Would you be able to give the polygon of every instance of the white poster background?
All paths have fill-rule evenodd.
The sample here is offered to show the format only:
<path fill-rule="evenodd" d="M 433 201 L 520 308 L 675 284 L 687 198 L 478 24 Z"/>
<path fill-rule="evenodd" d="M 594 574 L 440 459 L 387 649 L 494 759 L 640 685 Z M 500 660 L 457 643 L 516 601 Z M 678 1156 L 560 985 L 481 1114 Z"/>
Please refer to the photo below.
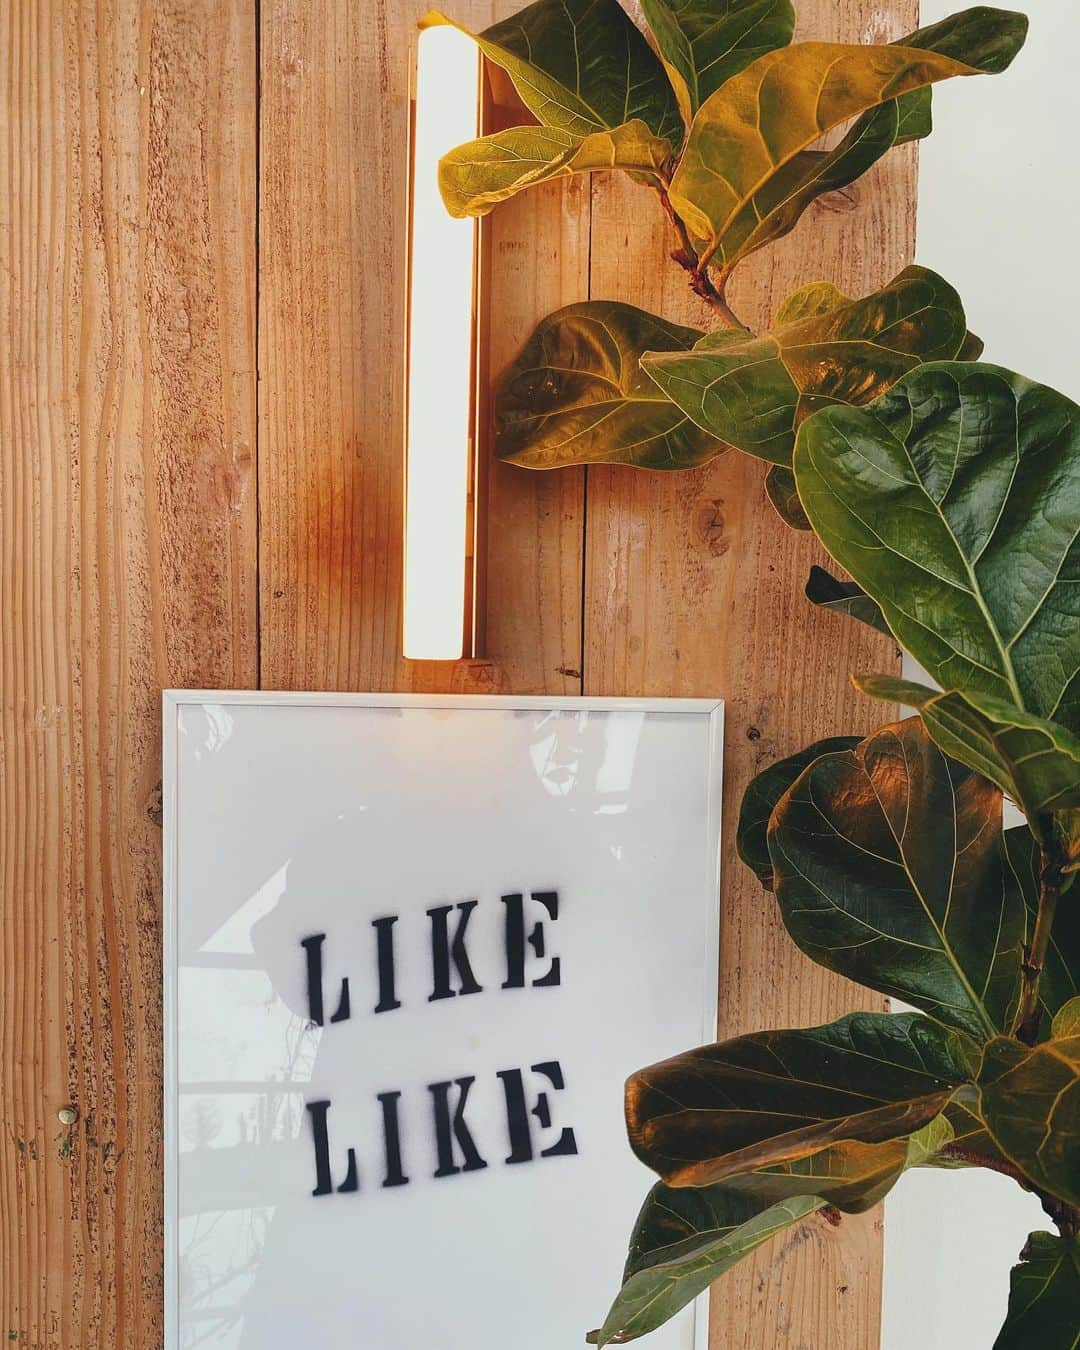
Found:
<path fill-rule="evenodd" d="M 715 1023 L 722 707 L 717 702 L 195 693 L 165 694 L 166 1350 L 421 1350 L 577 1350 L 618 1289 L 630 1226 L 654 1177 L 629 1152 L 622 1117 L 622 1083 L 631 1070 L 713 1037 Z M 481 992 L 432 1002 L 431 908 L 475 898 L 466 947 Z M 561 960 L 558 987 L 507 989 L 503 894 L 557 891 L 558 921 L 531 902 L 526 921 L 544 920 L 545 954 L 527 959 L 526 985 Z M 430 1084 L 472 1077 L 465 1116 L 487 1168 L 437 1179 Z M 522 1069 L 530 1106 L 545 1089 L 553 1118 L 547 1130 L 532 1118 L 535 1160 L 510 1166 L 504 1091 L 498 1070 Z M 326 1099 L 335 1185 L 344 1179 L 347 1146 L 355 1148 L 360 1190 L 316 1197 L 309 1101 Z M 378 1014 L 374 919 L 395 914 L 397 1009 Z M 397 1091 L 406 1186 L 386 1188 L 379 1093 Z M 325 1026 L 308 1022 L 303 938 L 324 932 Z M 705 1346 L 707 1315 L 691 1306 L 649 1340 L 655 1350 Z M 565 1076 L 562 1092 L 529 1071 L 532 1065 L 556 1060 Z M 330 1024 L 344 975 L 352 995 L 350 1020 Z M 570 1126 L 577 1154 L 539 1157 Z"/>

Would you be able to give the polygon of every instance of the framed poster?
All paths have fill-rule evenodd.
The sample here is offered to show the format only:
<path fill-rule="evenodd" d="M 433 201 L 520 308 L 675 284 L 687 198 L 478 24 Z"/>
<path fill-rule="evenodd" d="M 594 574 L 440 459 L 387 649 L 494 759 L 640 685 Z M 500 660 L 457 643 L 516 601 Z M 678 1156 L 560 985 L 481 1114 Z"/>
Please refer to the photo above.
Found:
<path fill-rule="evenodd" d="M 622 1120 L 622 1083 L 631 1070 L 712 1038 L 715 1030 L 722 712 L 719 702 L 170 692 L 164 698 L 165 894 L 166 1350 L 422 1350 L 578 1350 L 618 1289 L 630 1226 L 654 1177 L 630 1154 Z M 692 1306 L 650 1338 L 654 1350 L 703 1348 L 708 1318 Z"/>

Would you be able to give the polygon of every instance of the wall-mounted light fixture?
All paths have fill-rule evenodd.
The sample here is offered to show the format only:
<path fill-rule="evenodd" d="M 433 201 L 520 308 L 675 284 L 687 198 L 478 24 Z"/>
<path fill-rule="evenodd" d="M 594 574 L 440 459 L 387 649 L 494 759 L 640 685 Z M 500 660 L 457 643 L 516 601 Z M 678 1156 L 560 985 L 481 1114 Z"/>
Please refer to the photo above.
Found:
<path fill-rule="evenodd" d="M 477 425 L 478 227 L 474 220 L 454 220 L 443 206 L 436 183 L 440 156 L 479 134 L 481 58 L 471 39 L 448 24 L 420 31 L 414 77 L 410 200 L 405 475 L 405 554 L 403 652 L 407 659 L 451 660 L 475 653 L 475 525 L 476 429 Z"/>

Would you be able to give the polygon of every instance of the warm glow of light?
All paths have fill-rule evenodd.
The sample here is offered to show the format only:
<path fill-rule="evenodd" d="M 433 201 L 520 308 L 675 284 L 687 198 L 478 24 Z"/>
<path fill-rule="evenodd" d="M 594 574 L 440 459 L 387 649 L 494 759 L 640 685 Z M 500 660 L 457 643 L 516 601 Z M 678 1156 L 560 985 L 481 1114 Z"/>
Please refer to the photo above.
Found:
<path fill-rule="evenodd" d="M 418 43 L 413 161 L 406 477 L 404 656 L 411 659 L 457 659 L 462 655 L 465 605 L 468 498 L 473 422 L 472 356 L 474 323 L 476 224 L 471 220 L 455 220 L 448 215 L 437 189 L 437 164 L 442 154 L 478 135 L 479 57 L 472 40 L 448 25 L 423 30 Z"/>

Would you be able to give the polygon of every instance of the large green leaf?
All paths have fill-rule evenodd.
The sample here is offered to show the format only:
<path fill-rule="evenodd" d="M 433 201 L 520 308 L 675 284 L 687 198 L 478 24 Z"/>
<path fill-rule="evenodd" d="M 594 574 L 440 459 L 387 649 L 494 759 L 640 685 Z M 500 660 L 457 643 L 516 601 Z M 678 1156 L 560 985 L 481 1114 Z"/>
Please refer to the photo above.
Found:
<path fill-rule="evenodd" d="M 615 127 L 639 118 L 658 136 L 679 142 L 684 131 L 674 95 L 661 63 L 617 0 L 539 0 L 518 13 L 476 35 L 435 10 L 421 20 L 421 27 L 448 23 L 474 38 L 486 58 L 506 71 L 523 103 L 544 126 L 559 128 L 577 136 Z"/>
<path fill-rule="evenodd" d="M 600 1330 L 587 1336 L 588 1342 L 601 1345 L 626 1343 L 663 1325 L 723 1273 L 764 1242 L 823 1207 L 825 1201 L 812 1197 L 794 1198 L 770 1205 L 752 1196 L 739 1194 L 722 1186 L 676 1190 L 659 1184 L 649 1193 L 634 1226 L 623 1285 Z"/>
<path fill-rule="evenodd" d="M 821 309 L 822 293 L 818 284 L 804 302 L 798 292 L 785 303 L 786 311 L 797 313 L 817 300 L 818 310 L 796 321 L 783 322 L 762 336 L 728 332 L 703 337 L 692 350 L 645 354 L 641 364 L 667 395 L 705 431 L 745 452 L 779 465 L 791 465 L 798 426 L 817 409 L 839 403 L 862 405 L 877 397 L 906 373 L 923 362 L 954 358 L 965 341 L 967 329 L 962 304 L 955 290 L 937 274 L 923 267 L 908 267 L 882 289 L 857 301 L 836 296 L 829 308 Z"/>
<path fill-rule="evenodd" d="M 983 353 L 985 344 L 977 335 L 969 331 L 962 347 L 956 358 L 960 361 L 974 362 L 979 360 Z"/>
<path fill-rule="evenodd" d="M 995 785 L 945 756 L 929 738 L 918 717 L 873 732 L 856 749 L 819 756 L 803 773 L 774 811 L 768 837 L 776 895 L 788 933 L 813 960 L 869 987 L 921 1007 L 939 1021 L 985 1040 L 1006 1027 L 1015 1004 L 1026 921 L 1022 897 L 1006 884 L 1001 837 L 1002 794 Z"/>
<path fill-rule="evenodd" d="M 979 1077 L 980 1112 L 996 1145 L 1038 1189 L 1080 1208 L 1080 1035 L 1072 1035 L 1030 1047 L 1010 1037 L 997 1037 L 986 1045 Z"/>
<path fill-rule="evenodd" d="M 558 311 L 543 320 L 503 377 L 494 406 L 498 457 L 528 468 L 545 469 L 584 463 L 620 463 L 655 469 L 680 469 L 703 463 L 725 449 L 675 407 L 640 369 L 639 355 L 646 349 L 688 347 L 701 335 L 699 330 L 677 326 L 629 305 L 612 302 L 581 302 Z"/>
<path fill-rule="evenodd" d="M 770 179 L 756 196 L 740 226 L 749 225 L 751 212 L 763 211 L 760 221 L 754 216 L 749 239 L 728 264 L 729 271 L 741 257 L 784 236 L 796 226 L 805 210 L 822 195 L 843 189 L 866 172 L 893 147 L 928 136 L 932 130 L 932 92 L 929 85 L 878 106 L 860 116 L 836 146 L 828 150 L 808 149 L 798 154 Z M 904 38 L 899 45 L 933 48 L 937 25 Z"/>
<path fill-rule="evenodd" d="M 928 136 L 932 129 L 931 89 L 928 85 L 874 108 L 857 119 L 838 145 L 829 150 L 806 150 L 797 155 L 764 186 L 746 216 L 756 209 L 765 213 L 753 223 L 753 237 L 742 253 L 749 252 L 781 237 L 794 228 L 805 209 L 821 195 L 848 186 L 894 146 Z M 946 22 L 925 28 L 902 39 L 900 45 L 920 47 L 931 50 L 952 48 Z M 678 91 L 679 77 L 671 75 Z M 969 350 L 963 359 L 974 359 Z"/>
<path fill-rule="evenodd" d="M 794 467 L 802 505 L 826 547 L 880 606 L 893 633 L 943 688 L 986 692 L 1077 733 L 1080 726 L 1080 407 L 1056 392 L 1003 369 L 979 363 L 941 363 L 917 368 L 867 408 L 833 407 L 814 415 L 799 430 Z"/>
<path fill-rule="evenodd" d="M 930 133 L 929 87 L 881 105 L 858 118 L 839 144 L 829 150 L 804 150 L 776 171 L 762 186 L 743 210 L 736 215 L 727 231 L 727 251 L 722 273 L 725 277 L 744 256 L 783 237 L 795 227 L 808 207 L 824 194 L 841 190 L 865 173 L 894 146 Z M 696 241 L 703 252 L 708 246 L 707 241 Z"/>
<path fill-rule="evenodd" d="M 776 804 L 809 764 L 824 754 L 853 749 L 861 743 L 859 737 L 830 737 L 816 742 L 797 753 L 775 762 L 754 777 L 745 790 L 741 805 L 735 845 L 741 860 L 754 871 L 764 888 L 771 891 L 773 885 L 773 868 L 768 846 L 767 833 L 769 822 Z"/>
<path fill-rule="evenodd" d="M 791 0 L 642 0 L 642 7 L 673 86 L 684 121 L 689 124 L 703 101 L 726 81 L 763 53 L 789 44 L 794 31 L 795 15 Z"/>
<path fill-rule="evenodd" d="M 663 1324 L 727 1270 L 764 1241 L 827 1204 L 849 1213 L 862 1213 L 880 1202 L 907 1168 L 935 1165 L 954 1136 L 953 1126 L 941 1114 L 913 1134 L 879 1143 L 839 1142 L 810 1155 L 728 1178 L 725 1182 L 703 1187 L 670 1187 L 661 1182 L 650 1191 L 635 1223 L 622 1287 L 600 1331 L 589 1334 L 587 1341 L 602 1344 L 630 1341 Z"/>
<path fill-rule="evenodd" d="M 841 1142 L 804 1157 L 734 1176 L 720 1184 L 741 1194 L 752 1195 L 767 1203 L 813 1195 L 846 1212 L 863 1212 L 878 1203 L 888 1192 L 905 1169 L 908 1151 L 908 1139 L 902 1137 L 879 1143 Z M 676 1195 L 688 1188 L 671 1188 Z"/>
<path fill-rule="evenodd" d="M 1040 813 L 1080 806 L 1080 739 L 1054 723 L 1021 711 L 1015 705 L 995 696 L 968 691 L 938 691 L 921 684 L 886 676 L 865 676 L 854 679 L 858 688 L 872 697 L 917 708 L 932 738 L 946 753 L 997 783 L 1021 808 L 1031 820 Z"/>
<path fill-rule="evenodd" d="M 938 26 L 910 39 L 920 45 L 865 46 L 806 42 L 766 53 L 725 83 L 702 104 L 692 124 L 684 153 L 671 185 L 671 203 L 702 245 L 701 258 L 728 271 L 737 259 L 790 229 L 801 211 L 818 193 L 851 181 L 901 136 L 902 112 L 895 101 L 948 77 L 1003 70 L 1021 46 L 1027 29 L 1023 16 L 980 7 L 953 18 L 945 35 Z M 809 150 L 833 126 L 881 106 L 885 110 L 859 121 L 841 146 L 829 153 Z"/>
<path fill-rule="evenodd" d="M 459 146 L 445 156 L 439 164 L 439 189 L 448 211 L 453 217 L 481 216 L 520 191 L 561 176 L 599 170 L 620 169 L 644 179 L 656 178 L 671 153 L 671 142 L 653 135 L 644 122 L 636 119 L 609 130 L 594 132 L 580 138 L 558 128 L 538 126 L 515 127 Z"/>
<path fill-rule="evenodd" d="M 911 1134 L 939 1114 L 957 1086 L 975 1075 L 971 1041 L 917 1014 L 894 1015 L 863 1013 L 814 1029 L 755 1033 L 690 1051 L 634 1073 L 626 1085 L 627 1132 L 636 1155 L 668 1183 L 680 1186 L 704 1186 L 744 1172 L 805 1157 L 837 1142 L 877 1143 Z"/>
<path fill-rule="evenodd" d="M 805 588 L 805 595 L 811 603 L 828 611 L 845 614 L 866 624 L 887 636 L 893 637 L 877 603 L 869 597 L 861 587 L 854 583 L 841 581 L 819 566 L 813 564 Z"/>
<path fill-rule="evenodd" d="M 1030 1234 L 1018 1264 L 1011 1271 L 1009 1304 L 1006 1321 L 994 1344 L 993 1350 L 1076 1350 L 1080 1345 L 1080 1239 L 1038 1231 Z"/>

